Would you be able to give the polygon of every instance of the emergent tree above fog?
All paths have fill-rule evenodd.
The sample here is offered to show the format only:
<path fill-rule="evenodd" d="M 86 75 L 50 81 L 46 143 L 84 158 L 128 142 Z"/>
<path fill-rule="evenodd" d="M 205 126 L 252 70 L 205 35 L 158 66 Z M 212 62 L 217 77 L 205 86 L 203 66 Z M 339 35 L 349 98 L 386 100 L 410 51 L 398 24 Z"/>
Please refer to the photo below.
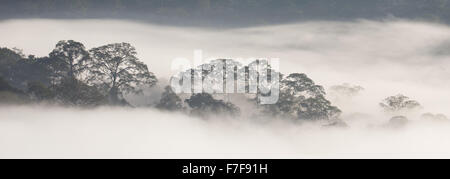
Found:
<path fill-rule="evenodd" d="M 391 96 L 383 100 L 380 104 L 381 107 L 387 112 L 392 113 L 399 112 L 407 110 L 412 110 L 421 109 L 422 107 L 418 101 L 412 100 L 408 97 L 401 94 L 395 96 Z"/>
<path fill-rule="evenodd" d="M 57 43 L 55 49 L 48 55 L 52 59 L 58 59 L 60 63 L 59 67 L 64 68 L 60 71 L 68 74 L 60 74 L 62 78 L 66 77 L 72 79 L 78 79 L 79 75 L 84 71 L 87 70 L 87 65 L 90 60 L 89 53 L 85 48 L 85 47 L 82 43 L 71 40 L 65 41 L 67 40 L 62 40 Z"/>
<path fill-rule="evenodd" d="M 270 113 L 280 115 L 284 117 L 296 119 L 311 120 L 324 120 L 337 119 L 341 112 L 337 107 L 331 105 L 331 102 L 325 98 L 325 92 L 322 86 L 314 84 L 314 81 L 309 78 L 304 74 L 294 73 L 282 79 L 280 86 L 280 98 L 276 104 L 272 105 L 265 105 L 265 111 Z"/>
<path fill-rule="evenodd" d="M 136 49 L 131 45 L 127 43 L 115 43 L 91 49 L 90 52 L 93 59 L 90 65 L 90 74 L 87 83 L 96 86 L 104 93 L 108 95 L 113 102 L 117 102 L 122 97 L 123 93 L 135 93 L 140 92 L 139 86 L 145 85 L 148 86 L 153 86 L 157 81 L 155 75 L 149 71 L 147 66 L 136 57 Z"/>
<path fill-rule="evenodd" d="M 26 89 L 28 82 L 38 81 L 45 84 L 49 84 L 53 73 L 50 68 L 47 67 L 47 60 L 39 59 L 30 56 L 30 58 L 26 58 L 12 50 L 5 48 L 0 48 L 0 75 L 12 86 L 21 90 Z"/>
<path fill-rule="evenodd" d="M 245 66 L 238 62 L 228 59 L 215 60 L 197 67 L 197 70 L 191 69 L 173 77 L 172 80 L 179 82 L 183 76 L 196 76 L 201 79 L 203 83 L 203 87 L 208 87 L 210 91 L 225 91 L 229 86 L 225 83 L 226 79 L 235 80 L 233 84 L 243 86 L 246 94 L 241 97 L 245 97 L 263 111 L 264 116 L 270 116 L 304 120 L 324 120 L 337 119 L 341 112 L 337 107 L 331 105 L 331 102 L 325 98 L 325 92 L 322 86 L 315 84 L 313 80 L 309 78 L 304 74 L 295 73 L 283 78 L 283 75 L 272 68 L 267 60 L 257 60 L 252 62 Z M 193 101 L 210 101 L 215 100 L 214 97 L 219 95 L 212 96 L 208 94 L 196 94 L 186 101 L 194 110 L 199 109 L 206 110 L 211 107 L 214 102 L 210 102 L 202 103 Z M 274 104 L 261 105 L 260 98 L 270 95 L 271 90 L 275 85 L 279 85 L 280 89 L 279 100 Z M 266 82 L 262 83 L 263 78 L 267 78 L 271 79 Z M 279 78 L 271 78 L 277 74 Z M 208 84 L 215 81 L 215 85 Z M 278 79 L 281 83 L 275 83 Z M 251 72 L 257 75 L 250 75 Z M 216 71 L 219 69 L 224 69 L 221 71 Z M 257 70 L 259 69 L 268 69 L 266 70 Z M 235 85 L 234 88 L 239 88 Z M 212 92 L 209 94 L 216 94 Z M 236 104 L 236 102 L 230 101 Z"/>
<path fill-rule="evenodd" d="M 239 115 L 240 113 L 240 109 L 232 103 L 214 99 L 211 94 L 205 93 L 201 93 L 197 94 L 193 94 L 190 98 L 185 100 L 185 101 L 192 109 L 191 114 L 197 115 L 200 116 L 205 117 L 211 114 L 228 115 L 232 116 Z"/>
<path fill-rule="evenodd" d="M 140 86 L 153 86 L 156 82 L 156 77 L 148 70 L 147 66 L 136 57 L 136 49 L 129 44 L 125 43 L 110 44 L 87 51 L 85 47 L 82 43 L 71 40 L 64 40 L 58 42 L 54 50 L 46 57 L 41 57 L 37 58 L 31 55 L 27 59 L 18 49 L 16 51 L 4 48 L 0 48 L 0 75 L 7 83 L 21 91 L 30 99 L 29 101 L 54 103 L 72 106 L 96 106 L 106 104 L 128 104 L 125 99 L 120 99 L 123 93 L 140 92 Z"/>
<path fill-rule="evenodd" d="M 126 93 L 139 93 L 144 86 L 151 87 L 157 82 L 156 76 L 149 71 L 147 66 L 136 57 L 136 49 L 128 43 L 118 43 L 106 45 L 92 49 L 87 52 L 83 44 L 71 40 L 67 41 L 60 41 L 48 57 L 35 58 L 31 57 L 27 58 L 7 49 L 0 49 L 0 75 L 12 86 L 25 92 L 32 101 L 42 101 L 73 106 L 96 106 L 106 104 L 128 104 L 122 95 Z M 257 60 L 245 65 L 230 59 L 219 59 L 199 66 L 181 73 L 178 77 L 174 76 L 171 80 L 177 82 L 183 82 L 183 80 L 191 80 L 194 76 L 199 77 L 206 86 L 210 85 L 210 92 L 206 91 L 194 94 L 185 99 L 177 95 L 170 87 L 166 87 L 159 102 L 155 107 L 172 111 L 185 109 L 183 104 L 185 101 L 191 114 L 205 116 L 221 114 L 234 116 L 240 114 L 240 107 L 254 107 L 254 111 L 266 117 L 281 117 L 299 120 L 324 120 L 337 119 L 341 111 L 330 103 L 325 97 L 325 92 L 322 86 L 318 85 L 304 74 L 298 73 L 291 74 L 286 77 L 272 68 L 267 60 Z M 271 90 L 274 85 L 280 85 L 279 100 L 274 104 L 261 104 L 260 99 L 275 94 Z M 231 95 L 223 92 L 231 89 L 231 93 L 240 93 L 242 94 Z M 187 79 L 179 78 L 189 75 Z M 224 96 L 224 100 L 216 99 Z M 411 102 L 406 102 L 408 107 Z"/>

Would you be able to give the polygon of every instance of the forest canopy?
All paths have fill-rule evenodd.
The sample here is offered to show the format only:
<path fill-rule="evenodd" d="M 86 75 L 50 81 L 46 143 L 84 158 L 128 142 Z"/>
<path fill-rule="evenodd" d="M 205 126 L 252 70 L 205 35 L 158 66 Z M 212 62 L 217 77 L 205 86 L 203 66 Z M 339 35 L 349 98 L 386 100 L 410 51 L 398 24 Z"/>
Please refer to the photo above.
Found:
<path fill-rule="evenodd" d="M 114 43 L 88 49 L 80 42 L 72 40 L 61 40 L 56 44 L 54 49 L 45 57 L 26 56 L 18 49 L 0 48 L 0 103 L 7 104 L 39 104 L 43 103 L 73 107 L 87 107 L 112 106 L 153 108 L 169 112 L 185 113 L 207 119 L 213 116 L 235 117 L 244 115 L 256 119 L 273 119 L 277 118 L 295 121 L 335 121 L 331 124 L 342 125 L 341 116 L 343 111 L 329 100 L 324 87 L 314 82 L 307 74 L 301 73 L 284 74 L 274 69 L 267 71 L 258 71 L 256 77 L 248 74 L 258 66 L 271 67 L 267 60 L 256 60 L 247 64 L 231 59 L 216 59 L 172 76 L 168 83 L 177 83 L 198 78 L 203 82 L 219 82 L 196 93 L 193 87 L 186 92 L 176 92 L 172 86 L 159 86 L 157 77 L 151 72 L 149 67 L 137 57 L 138 50 L 129 43 Z M 380 108 L 388 115 L 393 116 L 391 120 L 394 126 L 405 123 L 408 119 L 402 114 L 422 109 L 420 103 L 404 95 L 400 94 L 395 96 L 388 97 L 379 103 Z M 360 94 L 364 87 L 345 84 L 330 87 L 331 96 L 341 96 L 348 99 Z M 270 86 L 279 85 L 278 97 L 276 102 L 271 104 L 262 103 L 261 99 L 268 96 L 272 91 L 267 92 L 266 87 L 259 85 L 254 86 L 250 81 L 261 83 L 262 78 L 272 77 L 277 76 L 278 83 L 271 81 L 265 84 Z M 160 88 L 157 101 L 143 105 L 134 105 L 127 96 L 132 95 L 144 95 L 143 90 L 153 88 Z M 422 116 L 427 119 L 445 119 L 446 117 L 440 114 L 436 115 L 430 113 Z M 235 85 L 240 83 L 244 93 L 238 93 Z M 231 83 L 232 93 L 224 93 Z M 225 71 L 216 71 L 221 68 Z M 228 84 L 229 79 L 234 80 Z"/>
<path fill-rule="evenodd" d="M 80 42 L 72 40 L 61 40 L 56 44 L 54 49 L 46 57 L 25 56 L 19 49 L 0 48 L 0 75 L 2 84 L 1 91 L 8 95 L 13 96 L 6 102 L 15 104 L 30 103 L 47 103 L 59 105 L 81 107 L 91 107 L 107 105 L 114 105 L 136 107 L 126 99 L 126 95 L 143 95 L 143 89 L 155 87 L 158 81 L 156 77 L 149 69 L 137 56 L 137 49 L 129 43 L 114 43 L 88 49 Z M 267 95 L 260 85 L 254 93 L 250 93 L 250 89 L 254 88 L 247 82 L 251 80 L 260 80 L 265 73 L 259 73 L 255 79 L 250 79 L 248 74 L 255 64 L 264 65 L 268 62 L 260 59 L 245 65 L 231 59 L 218 59 L 195 68 L 205 69 L 207 65 L 210 70 L 201 70 L 199 74 L 204 81 L 222 81 L 227 78 L 233 78 L 237 84 L 237 72 L 243 72 L 246 85 L 244 94 L 209 93 L 205 90 L 201 93 L 183 94 L 175 93 L 171 86 L 166 86 L 159 102 L 147 105 L 162 110 L 177 112 L 184 112 L 206 118 L 212 115 L 239 116 L 241 112 L 240 107 L 244 104 L 234 101 L 232 96 L 238 96 L 255 109 L 254 115 L 269 117 L 280 117 L 295 120 L 334 120 L 338 118 L 341 111 L 326 99 L 324 88 L 316 84 L 304 74 L 296 73 L 288 75 L 284 78 L 282 73 L 272 70 L 271 74 L 280 76 L 280 98 L 276 104 L 261 104 L 261 98 Z M 234 65 L 231 73 L 221 75 L 213 69 L 223 62 Z M 191 74 L 193 68 L 183 73 Z M 176 80 L 176 75 L 171 80 Z M 227 88 L 225 82 L 223 88 Z"/>

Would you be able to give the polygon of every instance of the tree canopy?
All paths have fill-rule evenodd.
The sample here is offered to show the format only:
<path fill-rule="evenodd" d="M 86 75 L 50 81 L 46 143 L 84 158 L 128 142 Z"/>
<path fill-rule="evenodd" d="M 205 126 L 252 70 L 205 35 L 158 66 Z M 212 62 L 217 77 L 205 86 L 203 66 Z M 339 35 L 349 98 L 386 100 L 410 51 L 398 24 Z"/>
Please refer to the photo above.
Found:
<path fill-rule="evenodd" d="M 212 97 L 211 94 L 205 93 L 199 93 L 197 94 L 193 94 L 190 98 L 185 100 L 185 102 L 190 106 L 188 107 L 192 108 L 191 114 L 202 116 L 204 117 L 213 114 L 218 115 L 216 114 L 223 115 L 236 116 L 240 114 L 240 109 L 236 106 L 233 104 L 229 102 L 225 102 L 221 100 L 217 100 Z"/>
<path fill-rule="evenodd" d="M 85 47 L 82 43 L 71 40 L 62 40 L 57 43 L 55 48 L 49 55 L 50 59 L 59 60 L 55 63 L 58 63 L 59 70 L 54 70 L 62 73 L 58 74 L 60 79 L 61 78 L 79 79 L 79 75 L 83 72 L 87 70 L 88 66 L 87 65 L 91 59 L 89 56 L 89 52 L 85 49 Z"/>
<path fill-rule="evenodd" d="M 12 50 L 5 48 L 0 48 L 0 77 L 3 77 L 8 84 L 27 93 L 31 99 L 38 101 L 51 101 L 66 105 L 85 106 L 108 104 L 121 104 L 128 105 L 122 94 L 124 93 L 139 92 L 141 86 L 153 86 L 157 81 L 155 75 L 148 70 L 147 66 L 136 57 L 136 51 L 134 47 L 127 43 L 119 43 L 102 46 L 88 51 L 82 43 L 71 40 L 61 40 L 56 45 L 54 50 L 46 57 L 35 58 L 34 56 L 25 57 L 22 53 L 17 53 L 21 50 Z M 109 102 L 104 101 L 109 98 Z"/>
<path fill-rule="evenodd" d="M 156 84 L 157 80 L 154 74 L 148 70 L 147 65 L 142 62 L 136 57 L 137 53 L 135 47 L 128 43 L 115 43 L 91 49 L 90 52 L 93 59 L 90 65 L 90 73 L 86 83 L 98 87 L 103 93 L 108 94 L 111 100 L 115 101 L 119 100 L 124 93 L 137 93 L 141 91 L 139 87 L 144 85 L 148 86 L 152 86 Z"/>
<path fill-rule="evenodd" d="M 422 107 L 420 103 L 414 100 L 412 100 L 408 97 L 404 95 L 400 94 L 399 95 L 393 96 L 388 97 L 382 101 L 379 105 L 383 108 L 385 112 L 394 113 L 398 112 L 402 112 L 406 110 L 414 110 L 421 109 Z"/>
<path fill-rule="evenodd" d="M 277 103 L 272 105 L 264 105 L 266 113 L 278 115 L 285 117 L 294 119 L 307 120 L 326 120 L 337 119 L 341 112 L 337 107 L 331 105 L 331 102 L 325 98 L 325 92 L 323 87 L 314 83 L 314 81 L 309 78 L 304 74 L 297 73 L 293 73 L 282 79 L 281 84 L 280 97 Z"/>

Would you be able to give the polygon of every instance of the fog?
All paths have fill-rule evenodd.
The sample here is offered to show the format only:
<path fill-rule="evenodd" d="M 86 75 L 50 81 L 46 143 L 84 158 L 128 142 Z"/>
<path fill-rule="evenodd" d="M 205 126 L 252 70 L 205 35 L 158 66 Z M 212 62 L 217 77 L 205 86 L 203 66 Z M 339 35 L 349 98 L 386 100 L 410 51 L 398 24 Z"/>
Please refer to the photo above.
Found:
<path fill-rule="evenodd" d="M 450 125 L 446 123 L 415 122 L 405 128 L 399 129 L 376 127 L 324 128 L 314 124 L 295 125 L 289 122 L 277 121 L 263 124 L 246 120 L 215 119 L 206 121 L 181 114 L 171 114 L 145 109 L 110 109 L 80 110 L 52 107 L 4 107 L 0 109 L 2 116 L 0 128 L 0 158 L 7 158 L 395 158 L 450 157 L 450 143 L 446 138 L 450 137 Z"/>
<path fill-rule="evenodd" d="M 192 59 L 194 49 L 202 49 L 205 57 L 252 58 L 280 58 L 280 71 L 285 74 L 296 72 L 305 73 L 317 83 L 326 87 L 346 83 L 363 86 L 365 90 L 356 97 L 333 101 L 343 111 L 342 119 L 349 124 L 349 128 L 325 128 L 315 124 L 294 124 L 280 120 L 263 124 L 247 119 L 215 119 L 206 121 L 182 114 L 170 114 L 147 109 L 115 109 L 105 108 L 85 110 L 43 106 L 0 107 L 2 116 L 0 120 L 0 157 L 71 158 L 97 157 L 112 158 L 237 158 L 342 158 L 441 157 L 450 158 L 450 142 L 445 138 L 450 137 L 450 124 L 427 122 L 419 119 L 420 114 L 427 112 L 449 114 L 450 96 L 446 94 L 450 89 L 448 66 L 450 62 L 450 28 L 445 25 L 397 19 L 388 19 L 384 21 L 370 21 L 364 20 L 344 22 L 316 21 L 283 25 L 228 29 L 224 30 L 203 28 L 173 27 L 112 20 L 54 20 L 37 19 L 33 20 L 12 20 L 0 22 L 0 47 L 19 47 L 27 54 L 46 56 L 60 39 L 72 39 L 82 42 L 89 48 L 115 42 L 129 42 L 136 47 L 140 57 L 159 78 L 167 78 L 171 75 L 170 66 L 172 59 L 179 57 Z M 382 127 L 392 116 L 384 115 L 378 105 L 383 98 L 401 93 L 420 102 L 425 109 L 417 113 L 408 114 L 412 124 L 400 129 Z"/>

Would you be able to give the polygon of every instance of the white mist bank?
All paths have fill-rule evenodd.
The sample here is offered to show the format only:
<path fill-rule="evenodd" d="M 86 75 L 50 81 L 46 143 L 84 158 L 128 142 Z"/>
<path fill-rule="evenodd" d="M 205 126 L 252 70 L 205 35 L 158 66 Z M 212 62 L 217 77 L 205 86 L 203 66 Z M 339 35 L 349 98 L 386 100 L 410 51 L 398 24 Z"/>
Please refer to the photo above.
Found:
<path fill-rule="evenodd" d="M 180 114 L 171 114 L 145 109 L 120 109 L 102 108 L 90 110 L 83 110 L 52 107 L 21 107 L 15 106 L 8 107 L 2 106 L 0 110 L 0 158 L 404 158 L 450 158 L 450 141 L 446 140 L 450 135 L 450 123 L 438 123 L 415 121 L 404 128 L 396 129 L 382 127 L 382 122 L 372 126 L 355 126 L 350 123 L 350 128 L 324 128 L 314 124 L 297 125 L 292 123 L 276 120 L 270 123 L 263 124 L 246 120 L 226 119 L 215 119 L 207 121 Z"/>

